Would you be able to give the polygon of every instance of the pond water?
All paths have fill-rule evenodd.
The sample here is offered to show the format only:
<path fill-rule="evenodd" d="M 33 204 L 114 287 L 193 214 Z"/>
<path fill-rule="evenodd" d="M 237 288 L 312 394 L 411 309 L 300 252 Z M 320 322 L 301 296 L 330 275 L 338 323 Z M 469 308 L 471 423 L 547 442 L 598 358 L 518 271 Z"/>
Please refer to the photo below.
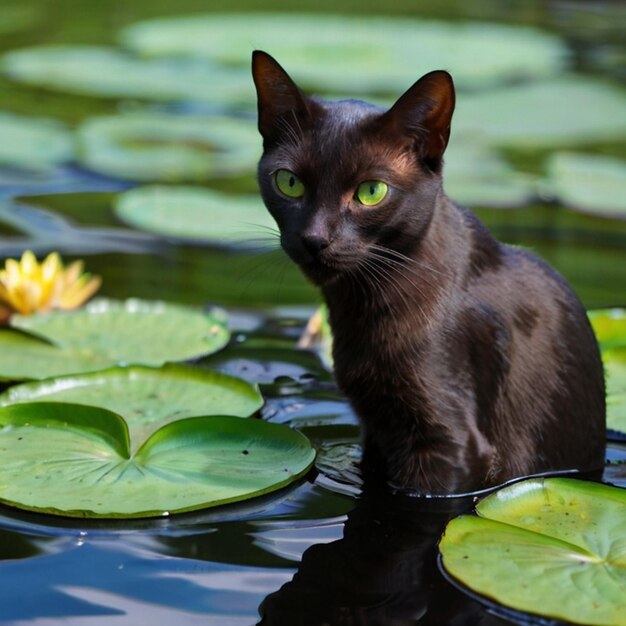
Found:
<path fill-rule="evenodd" d="M 471 497 L 425 503 L 409 498 L 379 496 L 358 500 L 358 423 L 317 354 L 295 348 L 299 336 L 319 298 L 265 233 L 260 233 L 257 249 L 202 245 L 126 227 L 111 209 L 118 194 L 147 178 L 123 179 L 72 158 L 39 169 L 10 162 L 0 147 L 0 262 L 32 248 L 39 256 L 56 249 L 67 258 L 84 257 L 88 270 L 103 277 L 102 295 L 118 298 L 137 297 L 198 305 L 217 304 L 228 309 L 233 339 L 227 349 L 197 362 L 197 368 L 214 368 L 258 383 L 266 400 L 260 417 L 301 429 L 318 447 L 317 468 L 297 485 L 248 503 L 155 520 L 93 523 L 0 509 L 0 624 L 142 625 L 151 624 L 246 626 L 260 622 L 267 625 L 330 624 L 488 624 L 527 623 L 518 616 L 490 614 L 481 604 L 460 594 L 439 575 L 435 560 L 436 542 L 448 517 L 473 506 Z M 530 247 L 556 266 L 572 283 L 588 308 L 626 305 L 626 221 L 603 214 L 587 215 L 559 205 L 550 192 L 536 191 L 512 208 L 500 209 L 492 199 L 476 200 L 459 182 L 458 188 L 501 240 Z M 396 0 L 384 9 L 393 15 L 443 19 L 453 25 L 467 19 L 540 27 L 557 37 L 568 52 L 566 67 L 583 81 L 593 77 L 623 97 L 624 51 L 619 24 L 626 16 L 617 2 L 457 2 L 452 0 L 420 3 L 419 12 L 408 1 Z M 115 45 L 123 27 L 145 18 L 220 9 L 218 3 L 188 0 L 145 3 L 17 0 L 0 4 L 0 50 L 53 43 Z M 12 80 L 0 77 L 0 108 L 10 113 L 56 119 L 73 129 L 86 118 L 147 109 L 179 115 L 210 114 L 221 107 L 200 99 L 86 95 Z M 515 176 L 543 178 L 546 159 L 559 147 L 619 159 L 626 158 L 626 135 L 622 126 L 613 138 L 603 130 L 572 142 L 555 139 L 555 146 L 503 144 L 499 153 Z M 230 193 L 256 193 L 254 173 L 252 169 L 200 183 Z M 315 3 L 315 10 L 355 15 L 363 3 L 342 0 Z M 626 465 L 608 464 L 605 479 L 626 487 Z M 626 461 L 626 445 L 610 443 L 608 459 Z M 254 10 L 254 2 L 236 1 L 228 10 Z M 293 9 L 292 3 L 273 0 L 273 11 Z M 236 111 L 244 123 L 254 116 L 245 107 Z M 468 87 L 467 98 L 479 97 Z"/>

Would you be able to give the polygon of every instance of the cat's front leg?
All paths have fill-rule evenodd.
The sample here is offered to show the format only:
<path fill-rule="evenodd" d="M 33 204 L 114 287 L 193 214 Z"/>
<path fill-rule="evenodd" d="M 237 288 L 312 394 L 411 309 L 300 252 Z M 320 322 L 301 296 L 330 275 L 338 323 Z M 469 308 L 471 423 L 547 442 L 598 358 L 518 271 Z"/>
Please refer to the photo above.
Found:
<path fill-rule="evenodd" d="M 438 429 L 438 434 L 431 434 L 427 440 L 418 429 L 406 428 L 402 430 L 370 433 L 364 437 L 361 470 L 365 487 L 383 487 L 395 490 L 405 490 L 428 494 L 438 494 L 468 491 L 476 488 L 476 484 L 482 484 L 487 471 L 484 467 L 476 467 L 474 451 L 443 428 Z"/>

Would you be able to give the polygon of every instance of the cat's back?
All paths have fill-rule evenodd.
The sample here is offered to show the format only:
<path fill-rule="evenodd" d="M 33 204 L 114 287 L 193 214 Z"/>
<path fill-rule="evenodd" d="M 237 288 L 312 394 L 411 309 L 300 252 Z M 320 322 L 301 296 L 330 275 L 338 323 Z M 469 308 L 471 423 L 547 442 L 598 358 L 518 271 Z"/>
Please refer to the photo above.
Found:
<path fill-rule="evenodd" d="M 540 339 L 543 330 L 557 332 L 567 320 L 575 324 L 580 335 L 597 350 L 597 345 L 583 306 L 570 286 L 560 273 L 528 249 L 507 245 L 497 241 L 484 224 L 474 214 L 454 204 L 454 211 L 459 213 L 465 232 L 463 236 L 467 242 L 462 270 L 459 274 L 460 285 L 466 306 L 479 305 L 490 306 L 502 312 L 517 330 L 529 338 L 535 335 Z"/>
<path fill-rule="evenodd" d="M 479 418 L 490 439 L 510 443 L 508 462 L 514 462 L 526 471 L 544 468 L 549 458 L 555 469 L 575 466 L 589 468 L 602 466 L 604 451 L 605 395 L 603 370 L 598 346 L 583 306 L 563 277 L 531 252 L 497 242 L 479 219 L 459 208 L 466 226 L 469 240 L 468 255 L 456 323 L 456 334 L 465 345 L 469 366 L 475 372 Z"/>

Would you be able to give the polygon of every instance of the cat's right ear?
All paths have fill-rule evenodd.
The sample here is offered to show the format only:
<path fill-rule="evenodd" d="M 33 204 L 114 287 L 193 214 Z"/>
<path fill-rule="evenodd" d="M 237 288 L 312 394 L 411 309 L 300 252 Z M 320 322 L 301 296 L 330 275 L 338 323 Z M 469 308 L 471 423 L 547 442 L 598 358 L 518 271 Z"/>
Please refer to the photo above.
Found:
<path fill-rule="evenodd" d="M 281 121 L 290 125 L 294 123 L 301 125 L 303 121 L 309 114 L 308 100 L 286 72 L 274 58 L 265 52 L 257 50 L 252 54 L 252 73 L 257 92 L 258 102 L 258 130 L 265 140 L 270 141 L 283 132 L 285 128 L 281 128 Z"/>
<path fill-rule="evenodd" d="M 426 74 L 404 93 L 388 112 L 384 114 L 382 119 L 387 131 L 398 136 L 407 136 L 413 139 L 420 154 L 433 169 L 438 169 L 440 162 L 449 140 L 451 120 L 455 105 L 455 90 L 451 75 L 442 69 Z"/>

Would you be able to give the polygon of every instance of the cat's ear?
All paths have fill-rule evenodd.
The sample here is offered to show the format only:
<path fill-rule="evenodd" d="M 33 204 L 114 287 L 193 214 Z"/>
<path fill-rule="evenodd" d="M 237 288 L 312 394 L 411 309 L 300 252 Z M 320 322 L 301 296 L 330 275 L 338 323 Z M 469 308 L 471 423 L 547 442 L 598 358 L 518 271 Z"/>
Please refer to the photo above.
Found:
<path fill-rule="evenodd" d="M 439 163 L 449 141 L 451 120 L 455 104 L 455 92 L 452 78 L 448 72 L 439 70 L 426 74 L 404 93 L 387 113 L 383 114 L 383 122 L 387 129 L 414 139 L 422 157 L 428 162 L 434 165 Z"/>
<path fill-rule="evenodd" d="M 267 53 L 258 50 L 253 52 L 252 59 L 252 73 L 257 92 L 258 102 L 258 128 L 264 139 L 271 140 L 285 130 L 280 127 L 280 119 L 290 124 L 294 122 L 300 123 L 309 115 L 309 104 L 307 98 L 275 59 Z"/>

